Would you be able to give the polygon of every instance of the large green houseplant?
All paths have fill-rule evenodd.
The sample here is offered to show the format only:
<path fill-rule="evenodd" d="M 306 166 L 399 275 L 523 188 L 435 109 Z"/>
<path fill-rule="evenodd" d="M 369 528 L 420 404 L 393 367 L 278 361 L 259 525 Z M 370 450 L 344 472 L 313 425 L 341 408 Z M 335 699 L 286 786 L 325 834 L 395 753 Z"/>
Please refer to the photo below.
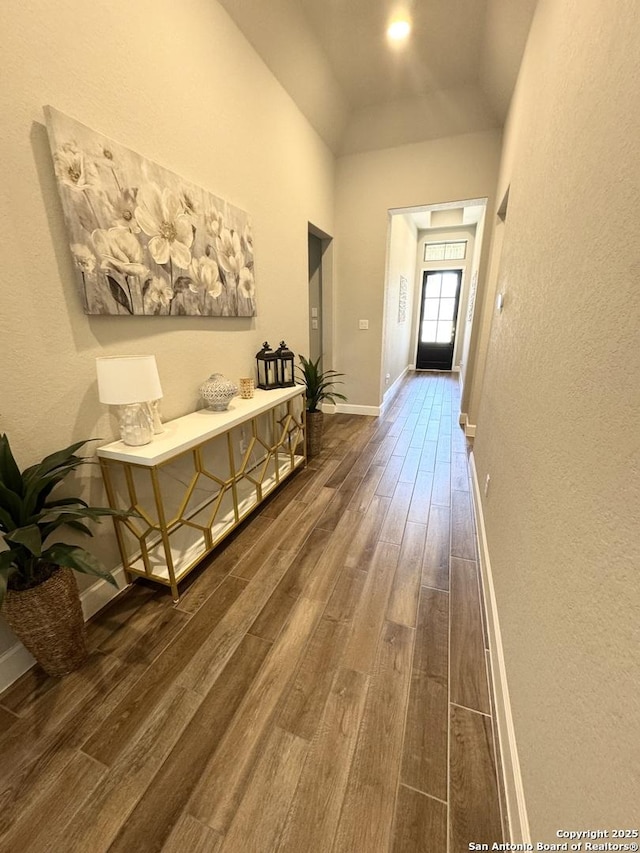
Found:
<path fill-rule="evenodd" d="M 62 675 L 81 665 L 87 654 L 84 623 L 76 581 L 72 570 L 100 577 L 117 587 L 116 579 L 85 549 L 59 540 L 54 534 L 63 526 L 91 537 L 86 521 L 99 521 L 102 516 L 123 515 L 106 507 L 92 507 L 79 497 L 51 497 L 54 490 L 73 471 L 89 460 L 75 454 L 87 441 L 81 441 L 46 457 L 36 464 L 20 472 L 6 435 L 0 433 L 0 532 L 7 549 L 0 552 L 0 605 L 10 626 L 26 647 L 50 675 Z"/>
<path fill-rule="evenodd" d="M 344 400 L 348 399 L 344 395 L 333 390 L 336 384 L 341 384 L 339 377 L 345 375 L 334 370 L 322 371 L 321 366 L 321 357 L 313 361 L 299 354 L 300 364 L 297 368 L 301 379 L 306 389 L 306 410 L 307 456 L 317 455 L 321 451 L 324 422 L 323 412 L 319 407 L 324 402 L 336 403 L 336 399 Z"/>

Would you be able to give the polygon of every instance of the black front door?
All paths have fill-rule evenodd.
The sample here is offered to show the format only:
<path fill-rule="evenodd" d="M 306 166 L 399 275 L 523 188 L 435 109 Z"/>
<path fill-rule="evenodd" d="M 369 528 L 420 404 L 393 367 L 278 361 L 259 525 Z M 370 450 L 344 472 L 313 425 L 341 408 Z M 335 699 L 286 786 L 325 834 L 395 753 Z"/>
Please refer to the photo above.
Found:
<path fill-rule="evenodd" d="M 421 314 L 416 359 L 417 369 L 448 370 L 452 368 L 456 323 L 460 295 L 462 274 L 462 270 L 445 270 L 443 271 L 425 271 L 423 276 Z"/>

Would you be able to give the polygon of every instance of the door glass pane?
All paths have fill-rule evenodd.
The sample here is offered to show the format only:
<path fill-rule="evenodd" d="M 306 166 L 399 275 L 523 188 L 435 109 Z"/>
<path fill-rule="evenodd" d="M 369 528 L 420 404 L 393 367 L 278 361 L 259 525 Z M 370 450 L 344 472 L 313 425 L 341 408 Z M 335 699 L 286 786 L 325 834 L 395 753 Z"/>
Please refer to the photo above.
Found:
<path fill-rule="evenodd" d="M 441 299 L 440 303 L 439 320 L 453 320 L 454 315 L 455 303 L 455 299 Z"/>
<path fill-rule="evenodd" d="M 435 299 L 429 299 L 425 300 L 424 311 L 424 320 L 437 320 L 439 312 L 439 300 Z"/>
<path fill-rule="evenodd" d="M 444 273 L 442 276 L 442 297 L 455 297 L 457 288 L 458 278 L 457 273 Z"/>
<path fill-rule="evenodd" d="M 427 276 L 427 279 L 425 295 L 426 298 L 436 298 L 440 296 L 440 291 L 442 275 L 438 273 L 434 275 L 431 274 Z"/>
<path fill-rule="evenodd" d="M 434 321 L 423 321 L 422 326 L 421 343 L 432 343 L 436 341 L 437 327 L 438 324 Z"/>
<path fill-rule="evenodd" d="M 436 342 L 441 343 L 446 343 L 450 342 L 452 334 L 452 323 L 449 321 L 441 321 L 437 323 L 437 327 Z"/>

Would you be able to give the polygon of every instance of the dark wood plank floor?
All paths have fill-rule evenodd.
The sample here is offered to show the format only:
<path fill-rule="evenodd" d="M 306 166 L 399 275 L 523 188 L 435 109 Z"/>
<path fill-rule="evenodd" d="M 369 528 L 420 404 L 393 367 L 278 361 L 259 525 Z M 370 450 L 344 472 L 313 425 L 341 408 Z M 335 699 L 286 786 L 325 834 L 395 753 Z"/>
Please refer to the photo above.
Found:
<path fill-rule="evenodd" d="M 176 608 L 166 592 L 137 583 L 89 624 L 92 655 L 83 670 L 57 681 L 34 668 L 0 697 L 0 852 L 84 853 L 150 851 L 250 853 L 462 853 L 471 842 L 503 841 L 501 791 L 496 775 L 496 753 L 465 438 L 458 427 L 459 394 L 456 378 L 447 374 L 411 374 L 383 417 L 328 416 L 324 451 L 290 481 L 193 576 Z"/>

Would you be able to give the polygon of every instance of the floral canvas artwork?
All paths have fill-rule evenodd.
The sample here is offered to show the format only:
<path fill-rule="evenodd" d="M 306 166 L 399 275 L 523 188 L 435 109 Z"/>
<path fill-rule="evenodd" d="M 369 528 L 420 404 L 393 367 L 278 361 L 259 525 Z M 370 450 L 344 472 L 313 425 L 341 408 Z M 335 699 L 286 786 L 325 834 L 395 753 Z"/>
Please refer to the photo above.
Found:
<path fill-rule="evenodd" d="M 113 315 L 250 317 L 256 315 L 253 240 L 247 213 L 48 106 L 45 110 L 55 172 L 85 310 L 87 314 Z"/>

